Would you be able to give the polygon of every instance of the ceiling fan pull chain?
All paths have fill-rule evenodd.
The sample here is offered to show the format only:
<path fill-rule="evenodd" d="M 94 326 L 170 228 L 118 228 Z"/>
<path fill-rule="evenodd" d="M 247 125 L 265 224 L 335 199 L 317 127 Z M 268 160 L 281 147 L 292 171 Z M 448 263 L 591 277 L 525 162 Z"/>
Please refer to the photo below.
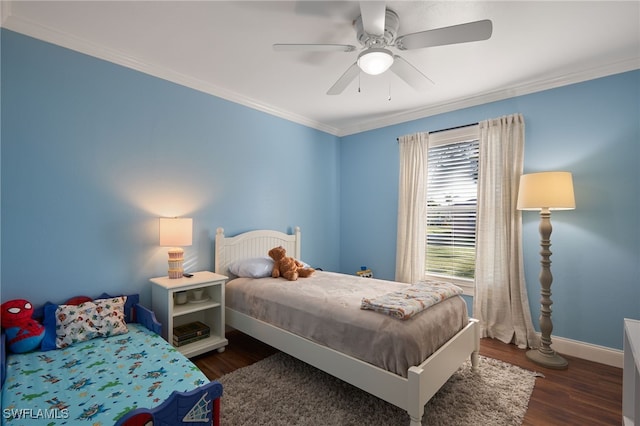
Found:
<path fill-rule="evenodd" d="M 361 93 L 361 72 L 359 72 L 358 75 L 358 93 Z"/>
<path fill-rule="evenodd" d="M 391 82 L 389 82 L 388 91 L 388 100 L 390 103 L 391 99 Z"/>

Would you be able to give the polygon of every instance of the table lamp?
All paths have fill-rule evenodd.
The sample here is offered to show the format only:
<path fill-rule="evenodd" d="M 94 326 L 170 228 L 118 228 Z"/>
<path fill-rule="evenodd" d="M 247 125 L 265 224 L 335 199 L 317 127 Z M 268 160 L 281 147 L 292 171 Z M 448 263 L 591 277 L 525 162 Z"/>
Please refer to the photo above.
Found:
<path fill-rule="evenodd" d="M 184 257 L 184 251 L 180 246 L 190 246 L 192 243 L 192 218 L 160 218 L 159 227 L 159 232 L 160 246 L 166 246 L 171 247 L 168 252 L 168 262 L 169 266 L 168 273 L 169 278 L 173 279 L 182 278 L 184 271 L 183 267 Z"/>
<path fill-rule="evenodd" d="M 552 276 L 550 267 L 551 263 L 550 258 L 552 252 L 548 249 L 551 245 L 550 240 L 552 229 L 550 220 L 551 210 L 566 210 L 575 209 L 575 203 L 572 176 L 570 172 L 541 172 L 521 176 L 517 204 L 517 210 L 539 210 L 541 221 L 539 227 L 541 239 L 541 271 L 539 277 L 541 288 L 541 312 L 540 316 L 541 344 L 538 348 L 527 351 L 526 356 L 532 361 L 547 368 L 566 369 L 569 363 L 551 348 L 551 334 L 553 327 L 551 319 L 551 290 Z"/>

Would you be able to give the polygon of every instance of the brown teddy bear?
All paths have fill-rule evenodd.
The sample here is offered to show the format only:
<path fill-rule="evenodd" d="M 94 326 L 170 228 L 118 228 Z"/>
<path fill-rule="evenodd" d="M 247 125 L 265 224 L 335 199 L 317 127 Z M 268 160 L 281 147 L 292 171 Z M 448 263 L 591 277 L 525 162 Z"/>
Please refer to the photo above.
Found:
<path fill-rule="evenodd" d="M 272 277 L 277 278 L 281 276 L 291 281 L 295 281 L 300 277 L 309 277 L 316 271 L 312 268 L 307 268 L 300 262 L 292 257 L 286 256 L 286 250 L 281 246 L 270 249 L 268 255 L 274 260 L 274 264 L 272 272 Z"/>

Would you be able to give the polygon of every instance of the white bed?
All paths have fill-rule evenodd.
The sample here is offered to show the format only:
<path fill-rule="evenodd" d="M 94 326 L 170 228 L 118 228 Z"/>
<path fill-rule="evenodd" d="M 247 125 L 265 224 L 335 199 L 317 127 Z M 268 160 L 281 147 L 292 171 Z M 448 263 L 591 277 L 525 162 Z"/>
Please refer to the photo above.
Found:
<path fill-rule="evenodd" d="M 476 320 L 470 319 L 462 329 L 430 356 L 420 364 L 408 368 L 406 378 L 288 331 L 252 317 L 226 306 L 226 321 L 228 325 L 260 340 L 311 365 L 407 411 L 412 426 L 420 425 L 424 412 L 424 406 L 469 356 L 473 366 L 477 367 L 479 344 L 479 328 Z M 300 251 L 300 229 L 296 227 L 292 235 L 272 230 L 260 230 L 247 232 L 233 237 L 225 237 L 223 229 L 219 227 L 216 235 L 215 258 L 215 269 L 218 274 L 229 275 L 228 267 L 233 260 L 264 256 L 271 248 L 280 245 L 286 248 L 287 254 L 298 259 L 302 259 Z"/>

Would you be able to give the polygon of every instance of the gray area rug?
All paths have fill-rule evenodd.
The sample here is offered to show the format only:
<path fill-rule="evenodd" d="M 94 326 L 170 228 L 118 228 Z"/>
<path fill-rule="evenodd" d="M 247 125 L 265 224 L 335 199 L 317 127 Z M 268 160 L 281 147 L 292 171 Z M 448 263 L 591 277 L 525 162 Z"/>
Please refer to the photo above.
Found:
<path fill-rule="evenodd" d="M 223 385 L 222 412 L 221 425 L 227 426 L 248 425 L 409 425 L 409 415 L 404 411 L 283 353 L 278 353 L 261 361 L 223 376 L 219 380 Z M 474 373 L 468 360 L 426 405 L 422 425 L 521 425 L 535 384 L 534 373 L 495 359 L 480 357 L 479 368 Z"/>

